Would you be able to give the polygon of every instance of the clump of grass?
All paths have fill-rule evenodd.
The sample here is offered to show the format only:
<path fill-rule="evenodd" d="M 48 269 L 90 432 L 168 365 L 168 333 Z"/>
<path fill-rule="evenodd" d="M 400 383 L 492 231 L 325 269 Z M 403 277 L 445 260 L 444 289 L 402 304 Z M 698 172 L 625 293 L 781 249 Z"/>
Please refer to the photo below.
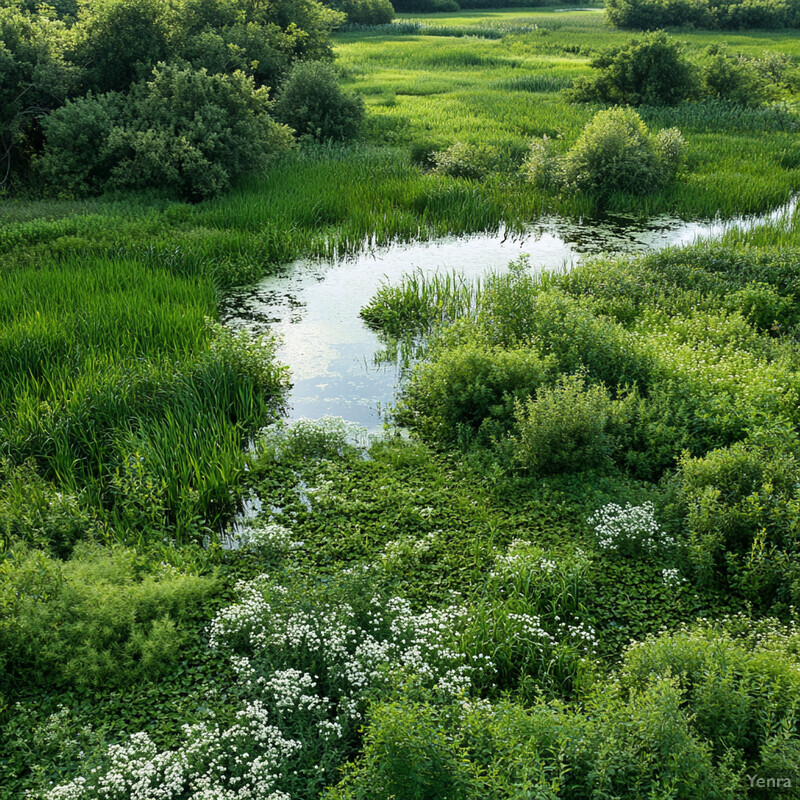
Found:
<path fill-rule="evenodd" d="M 501 80 L 490 84 L 491 88 L 514 92 L 529 92 L 552 93 L 561 91 L 569 87 L 572 83 L 571 79 L 565 76 L 548 74 L 535 74 L 523 75 Z"/>

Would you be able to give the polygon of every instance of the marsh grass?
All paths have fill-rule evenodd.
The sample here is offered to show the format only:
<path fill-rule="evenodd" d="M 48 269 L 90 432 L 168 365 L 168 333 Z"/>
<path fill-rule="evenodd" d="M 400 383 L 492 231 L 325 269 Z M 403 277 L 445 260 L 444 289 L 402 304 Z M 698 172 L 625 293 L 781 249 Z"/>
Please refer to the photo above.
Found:
<path fill-rule="evenodd" d="M 40 262 L 37 269 L 15 268 L 5 273 L 0 301 L 0 398 L 5 410 L 0 426 L 0 446 L 15 464 L 31 460 L 41 476 L 67 492 L 81 495 L 108 528 L 125 540 L 162 536 L 192 537 L 213 526 L 234 508 L 236 487 L 243 469 L 242 447 L 250 434 L 273 416 L 281 401 L 282 372 L 271 364 L 271 348 L 257 349 L 206 323 L 217 312 L 213 285 L 135 261 L 96 256 L 90 262 L 73 255 L 63 259 Z"/>

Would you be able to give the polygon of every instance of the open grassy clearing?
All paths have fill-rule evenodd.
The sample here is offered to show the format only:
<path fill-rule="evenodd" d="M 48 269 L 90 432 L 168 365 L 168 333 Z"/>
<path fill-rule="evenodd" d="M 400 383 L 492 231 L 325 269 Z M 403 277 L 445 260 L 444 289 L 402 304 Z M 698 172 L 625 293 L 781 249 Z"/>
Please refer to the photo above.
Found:
<path fill-rule="evenodd" d="M 588 60 L 602 49 L 629 41 L 631 34 L 606 28 L 602 10 L 585 12 L 511 11 L 428 16 L 394 22 L 400 36 L 387 35 L 392 26 L 384 26 L 379 33 L 339 34 L 336 55 L 349 85 L 364 95 L 387 140 L 407 143 L 428 140 L 444 145 L 459 141 L 497 146 L 511 153 L 520 152 L 531 138 L 546 136 L 571 145 L 597 109 L 591 105 L 564 102 L 558 93 L 578 77 L 589 73 Z M 614 210 L 644 214 L 665 212 L 699 216 L 733 212 L 732 201 L 749 211 L 770 206 L 790 195 L 798 177 L 791 121 L 774 118 L 767 112 L 741 113 L 738 123 L 714 105 L 683 110 L 642 109 L 643 119 L 654 128 L 678 126 L 687 138 L 691 152 L 687 175 L 680 183 L 643 201 L 615 197 L 608 205 Z M 756 32 L 724 39 L 730 47 L 758 57 L 769 51 L 798 56 L 797 36 Z M 585 198 L 546 198 L 543 205 L 563 213 L 586 213 Z M 693 54 L 720 40 L 709 34 L 681 31 L 677 36 Z M 480 38 L 483 29 L 500 33 L 502 38 Z M 530 31 L 515 33 L 523 25 Z M 477 39 L 467 35 L 474 29 Z"/>

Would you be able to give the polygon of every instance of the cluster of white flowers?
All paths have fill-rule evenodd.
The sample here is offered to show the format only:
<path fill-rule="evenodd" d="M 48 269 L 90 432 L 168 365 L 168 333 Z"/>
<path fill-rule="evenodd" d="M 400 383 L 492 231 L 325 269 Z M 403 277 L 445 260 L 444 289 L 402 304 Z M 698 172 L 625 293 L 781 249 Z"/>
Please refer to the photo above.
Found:
<path fill-rule="evenodd" d="M 583 652 L 595 655 L 599 644 L 597 633 L 593 626 L 584 621 L 574 623 L 559 623 L 558 634 L 563 641 L 567 641 L 576 646 Z"/>
<path fill-rule="evenodd" d="M 662 571 L 662 578 L 665 585 L 671 588 L 676 588 L 686 583 L 686 579 L 682 576 L 677 568 L 664 568 Z"/>
<path fill-rule="evenodd" d="M 652 502 L 646 502 L 636 507 L 629 503 L 622 507 L 616 504 L 608 504 L 597 510 L 587 521 L 594 529 L 598 545 L 605 550 L 610 550 L 626 555 L 648 554 L 675 544 L 675 540 L 662 532 L 655 518 L 655 510 Z"/>
<path fill-rule="evenodd" d="M 388 541 L 384 548 L 382 559 L 385 565 L 405 564 L 403 563 L 418 561 L 420 557 L 429 552 L 441 530 L 428 532 L 424 537 L 418 539 L 408 536 Z"/>
<path fill-rule="evenodd" d="M 318 684 L 311 675 L 292 668 L 276 671 L 270 679 L 264 682 L 264 687 L 267 693 L 272 699 L 279 712 L 302 710 L 310 710 L 315 711 L 326 707 L 329 703 L 328 698 L 319 696 L 315 692 Z"/>
<path fill-rule="evenodd" d="M 284 526 L 274 523 L 261 524 L 251 523 L 241 529 L 239 536 L 241 546 L 263 555 L 272 556 L 282 556 L 303 547 L 304 542 L 295 540 L 293 532 Z"/>
<path fill-rule="evenodd" d="M 302 746 L 300 742 L 285 738 L 280 730 L 269 722 L 266 705 L 256 700 L 248 704 L 238 713 L 234 724 L 224 729 L 212 722 L 183 726 L 184 746 L 175 750 L 159 751 L 146 732 L 135 733 L 123 744 L 110 746 L 104 768 L 91 770 L 88 774 L 52 789 L 44 795 L 46 800 L 192 800 L 290 800 L 289 796 L 276 788 L 285 764 Z"/>
<path fill-rule="evenodd" d="M 339 687 L 338 708 L 350 719 L 360 719 L 364 692 L 394 671 L 401 670 L 409 673 L 446 693 L 458 695 L 467 690 L 476 671 L 490 670 L 494 667 L 488 657 L 466 663 L 465 656 L 452 646 L 456 632 L 465 626 L 469 616 L 468 608 L 455 605 L 442 609 L 431 609 L 415 614 L 407 600 L 395 597 L 384 603 L 377 597 L 372 598 L 367 627 L 356 624 L 355 612 L 348 604 L 324 605 L 312 612 L 294 608 L 284 611 L 274 608 L 263 597 L 263 579 L 239 586 L 241 602 L 218 613 L 210 628 L 212 647 L 236 651 L 244 645 L 253 652 L 264 648 L 300 659 L 310 654 L 322 660 L 329 680 Z M 240 675 L 250 682 L 254 680 L 250 665 L 244 665 L 240 655 L 234 664 Z"/>
<path fill-rule="evenodd" d="M 241 581 L 236 584 L 236 591 L 239 596 L 239 602 L 220 610 L 209 627 L 211 649 L 218 649 L 224 641 L 230 647 L 256 649 L 265 646 L 267 639 L 267 621 L 271 612 L 270 606 L 265 599 L 263 589 L 267 576 L 261 576 L 255 580 L 246 582 Z"/>

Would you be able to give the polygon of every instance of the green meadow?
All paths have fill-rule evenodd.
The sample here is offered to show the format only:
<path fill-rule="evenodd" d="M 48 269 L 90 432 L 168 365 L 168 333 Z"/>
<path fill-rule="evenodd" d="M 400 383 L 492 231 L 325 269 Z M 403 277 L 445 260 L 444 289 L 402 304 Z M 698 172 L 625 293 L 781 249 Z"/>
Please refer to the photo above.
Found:
<path fill-rule="evenodd" d="M 647 195 L 561 191 L 526 180 L 522 169 L 532 140 L 547 137 L 562 157 L 602 106 L 566 100 L 563 94 L 604 48 L 625 45 L 635 34 L 607 27 L 603 10 L 506 9 L 400 16 L 390 25 L 345 27 L 331 38 L 341 84 L 364 99 L 367 117 L 357 141 L 304 142 L 216 197 L 191 204 L 159 190 L 110 192 L 97 198 L 19 195 L 0 204 L 0 796 L 49 800 L 521 800 L 716 800 L 799 796 L 800 730 L 800 439 L 800 241 L 796 213 L 773 224 L 639 257 L 598 256 L 569 272 L 542 275 L 523 260 L 471 283 L 456 272 L 384 285 L 359 313 L 392 352 L 413 353 L 382 437 L 372 438 L 343 420 L 281 422 L 292 367 L 276 363 L 274 339 L 230 332 L 218 322 L 224 295 L 300 258 L 339 259 L 371 247 L 473 232 L 518 231 L 546 215 L 710 218 L 767 212 L 788 202 L 800 188 L 797 100 L 792 75 L 800 59 L 800 37 L 790 32 L 673 30 L 692 59 L 718 43 L 751 59 L 784 58 L 788 76 L 771 102 L 751 108 L 713 99 L 637 109 L 651 133 L 678 128 L 687 154 L 675 180 Z M 436 153 L 460 142 L 490 156 L 484 177 L 461 177 L 431 168 Z M 230 523 L 253 496 L 261 498 L 254 518 L 234 536 Z M 773 796 L 749 780 L 752 775 L 791 783 Z"/>

